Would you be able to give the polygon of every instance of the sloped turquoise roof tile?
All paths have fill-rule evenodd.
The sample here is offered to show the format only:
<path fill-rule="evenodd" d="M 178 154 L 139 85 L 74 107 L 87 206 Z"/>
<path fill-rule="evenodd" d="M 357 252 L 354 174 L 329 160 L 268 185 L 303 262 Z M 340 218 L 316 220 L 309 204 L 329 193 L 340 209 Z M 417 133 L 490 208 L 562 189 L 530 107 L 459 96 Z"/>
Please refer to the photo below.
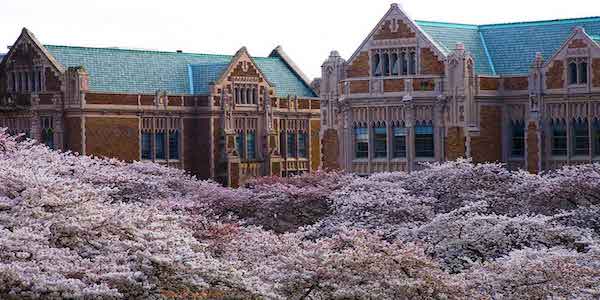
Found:
<path fill-rule="evenodd" d="M 254 58 L 255 62 L 271 83 L 275 85 L 277 96 L 281 97 L 285 97 L 289 95 L 294 96 L 317 97 L 313 90 L 301 79 L 299 75 L 294 72 L 290 68 L 280 57 L 271 57 L 267 58 L 259 57 L 258 58 Z"/>
<path fill-rule="evenodd" d="M 483 39 L 481 38 L 478 27 L 474 25 L 435 22 L 421 21 L 416 21 L 420 28 L 424 30 L 447 54 L 454 50 L 458 42 L 462 42 L 465 46 L 465 49 L 470 52 L 474 60 L 476 72 L 480 74 L 494 74 L 493 67 L 490 62 L 490 60 L 486 53 Z"/>
<path fill-rule="evenodd" d="M 112 92 L 152 94 L 159 90 L 165 90 L 171 94 L 207 94 L 209 85 L 219 77 L 233 58 L 231 55 L 203 54 L 168 52 L 111 48 L 100 48 L 80 47 L 45 45 L 49 52 L 62 64 L 66 67 L 83 66 L 89 73 L 90 90 L 98 92 Z M 296 95 L 302 97 L 316 97 L 313 91 L 282 61 L 278 58 L 255 58 L 260 69 L 264 65 L 267 70 L 262 70 L 268 80 L 275 83 L 278 96 Z M 265 61 L 262 65 L 257 61 Z"/>
<path fill-rule="evenodd" d="M 517 23 L 485 25 L 479 26 L 485 40 L 496 69 L 498 73 L 507 75 L 528 73 L 531 64 L 535 57 L 536 52 L 541 52 L 545 60 L 549 59 L 562 45 L 573 32 L 574 27 L 579 26 L 584 28 L 587 34 L 592 35 L 600 35 L 600 17 L 594 17 L 590 18 L 570 19 L 561 20 Z"/>
<path fill-rule="evenodd" d="M 475 61 L 475 68 L 477 73 L 487 75 L 512 75 L 527 74 L 531 63 L 535 57 L 536 52 L 541 52 L 545 59 L 549 59 L 562 45 L 571 34 L 576 26 L 583 27 L 587 33 L 595 39 L 600 37 L 600 17 L 585 18 L 498 24 L 477 25 L 421 21 L 416 21 L 426 34 L 430 36 L 442 49 L 448 53 L 454 49 L 456 43 L 461 42 L 465 44 L 465 48 L 471 53 Z"/>

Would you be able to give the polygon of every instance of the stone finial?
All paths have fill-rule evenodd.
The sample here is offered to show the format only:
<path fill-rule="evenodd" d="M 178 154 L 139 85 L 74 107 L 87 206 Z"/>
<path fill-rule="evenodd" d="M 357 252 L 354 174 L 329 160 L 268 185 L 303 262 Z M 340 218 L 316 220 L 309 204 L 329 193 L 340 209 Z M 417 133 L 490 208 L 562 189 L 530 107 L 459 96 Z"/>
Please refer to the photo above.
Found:
<path fill-rule="evenodd" d="M 391 3 L 391 5 L 390 5 L 392 9 L 398 9 L 399 8 L 399 4 L 397 3 Z"/>
<path fill-rule="evenodd" d="M 332 50 L 330 53 L 330 58 L 336 58 L 340 57 L 340 55 L 338 51 L 336 50 Z"/>
<path fill-rule="evenodd" d="M 457 44 L 456 42 L 455 50 L 464 51 L 465 49 L 464 43 L 460 42 L 458 42 Z"/>
<path fill-rule="evenodd" d="M 573 31 L 576 33 L 585 33 L 585 29 L 584 28 L 580 26 L 576 26 Z"/>

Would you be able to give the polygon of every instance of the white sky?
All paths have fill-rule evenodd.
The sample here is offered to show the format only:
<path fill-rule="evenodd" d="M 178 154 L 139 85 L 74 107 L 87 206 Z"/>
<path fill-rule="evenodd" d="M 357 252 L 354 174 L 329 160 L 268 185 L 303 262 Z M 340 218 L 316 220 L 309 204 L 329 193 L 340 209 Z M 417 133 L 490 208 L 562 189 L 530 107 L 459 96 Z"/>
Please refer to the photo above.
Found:
<path fill-rule="evenodd" d="M 332 49 L 338 50 L 344 58 L 348 58 L 385 13 L 393 1 L 381 0 L 342 1 L 338 0 L 264 0 L 242 1 L 211 0 L 207 1 L 159 0 L 132 1 L 120 0 L 24 0 L 14 1 L 0 0 L 0 53 L 7 52 L 6 47 L 16 40 L 22 27 L 30 29 L 43 44 L 135 48 L 205 53 L 233 54 L 242 46 L 246 46 L 252 56 L 266 56 L 278 45 L 282 45 L 284 50 L 310 78 L 320 77 L 320 66 Z M 469 1 L 463 0 L 435 1 L 404 0 L 399 2 L 413 19 L 480 24 L 594 16 L 600 16 L 600 1 L 593 0 L 549 1 L 529 1 L 523 0 Z"/>

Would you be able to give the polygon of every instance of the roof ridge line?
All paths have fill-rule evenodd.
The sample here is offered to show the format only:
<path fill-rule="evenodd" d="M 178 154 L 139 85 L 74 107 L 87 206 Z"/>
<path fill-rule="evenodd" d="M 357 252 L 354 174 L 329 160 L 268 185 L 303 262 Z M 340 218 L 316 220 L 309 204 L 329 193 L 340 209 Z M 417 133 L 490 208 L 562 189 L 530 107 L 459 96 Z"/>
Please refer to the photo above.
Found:
<path fill-rule="evenodd" d="M 415 20 L 415 23 L 424 25 L 446 27 L 452 26 L 453 27 L 459 28 L 478 29 L 479 25 L 473 24 L 461 23 L 451 22 L 435 21 L 419 20 Z"/>
<path fill-rule="evenodd" d="M 227 57 L 232 57 L 236 54 L 220 54 L 208 53 L 186 52 L 182 52 L 161 50 L 141 49 L 124 48 L 116 47 L 109 47 L 87 46 L 76 46 L 60 45 L 44 44 L 43 47 L 60 47 L 64 48 L 87 49 L 96 49 L 116 51 L 137 52 L 153 53 L 168 54 L 173 54 L 196 55 L 214 56 Z M 274 59 L 271 57 L 267 57 L 259 56 L 253 58 L 268 59 Z"/>
<path fill-rule="evenodd" d="M 530 26 L 543 24 L 554 23 L 572 23 L 584 21 L 590 20 L 588 21 L 596 20 L 600 21 L 600 16 L 591 16 L 589 17 L 570 18 L 560 19 L 551 19 L 531 21 L 522 21 L 512 22 L 500 23 L 482 24 L 477 26 L 481 28 L 504 27 L 509 27 Z"/>

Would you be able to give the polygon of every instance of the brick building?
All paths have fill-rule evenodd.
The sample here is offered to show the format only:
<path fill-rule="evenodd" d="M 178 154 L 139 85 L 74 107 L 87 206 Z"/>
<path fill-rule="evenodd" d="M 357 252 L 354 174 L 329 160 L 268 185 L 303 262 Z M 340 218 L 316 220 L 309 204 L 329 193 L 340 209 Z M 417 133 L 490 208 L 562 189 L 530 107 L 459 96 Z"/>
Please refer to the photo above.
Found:
<path fill-rule="evenodd" d="M 23 30 L 19 38 L 0 61 L 0 127 L 8 127 L 11 133 L 23 133 L 56 149 L 69 150 L 88 155 L 115 157 L 126 161 L 145 160 L 185 169 L 201 178 L 213 178 L 231 186 L 237 186 L 250 177 L 262 175 L 286 175 L 318 169 L 320 164 L 319 117 L 319 99 L 302 73 L 279 46 L 267 57 L 253 57 L 242 47 L 234 56 L 134 50 L 111 48 L 92 48 L 42 45 L 27 28 Z"/>
<path fill-rule="evenodd" d="M 450 160 L 468 156 L 475 162 L 504 162 L 511 168 L 520 168 L 536 172 L 566 165 L 600 161 L 600 17 L 488 25 L 470 25 L 412 20 L 398 5 L 392 4 L 390 9 L 349 59 L 344 61 L 335 50 L 323 64 L 320 86 L 323 151 L 323 166 L 327 168 L 341 168 L 361 174 L 386 171 L 413 170 L 422 162 Z"/>

